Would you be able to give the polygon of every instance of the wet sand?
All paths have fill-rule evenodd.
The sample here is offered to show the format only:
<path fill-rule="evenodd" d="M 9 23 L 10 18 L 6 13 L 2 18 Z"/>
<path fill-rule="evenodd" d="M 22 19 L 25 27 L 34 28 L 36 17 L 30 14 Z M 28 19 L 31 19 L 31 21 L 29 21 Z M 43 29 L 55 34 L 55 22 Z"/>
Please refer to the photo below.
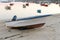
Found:
<path fill-rule="evenodd" d="M 0 22 L 0 40 L 60 40 L 60 15 L 56 15 L 58 16 L 51 16 L 46 18 L 45 20 L 46 24 L 41 28 L 37 28 L 28 30 L 23 30 L 11 29 L 7 28 L 3 22 Z"/>

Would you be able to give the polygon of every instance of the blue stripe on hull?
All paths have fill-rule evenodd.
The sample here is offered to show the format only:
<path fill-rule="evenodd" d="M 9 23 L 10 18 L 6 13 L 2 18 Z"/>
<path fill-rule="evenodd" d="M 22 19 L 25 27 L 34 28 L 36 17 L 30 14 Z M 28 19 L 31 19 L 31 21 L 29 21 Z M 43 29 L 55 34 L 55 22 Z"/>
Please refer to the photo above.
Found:
<path fill-rule="evenodd" d="M 17 21 L 22 20 L 28 20 L 38 18 L 46 17 L 51 16 L 53 15 L 43 15 L 41 16 L 37 16 L 25 18 L 17 19 Z"/>

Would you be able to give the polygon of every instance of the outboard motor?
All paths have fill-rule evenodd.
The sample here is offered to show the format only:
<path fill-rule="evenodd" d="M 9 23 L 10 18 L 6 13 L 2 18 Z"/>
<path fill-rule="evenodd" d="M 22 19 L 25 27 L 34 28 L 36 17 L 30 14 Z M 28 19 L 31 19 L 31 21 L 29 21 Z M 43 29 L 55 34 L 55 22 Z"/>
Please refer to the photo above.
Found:
<path fill-rule="evenodd" d="M 17 17 L 16 15 L 14 16 L 13 17 L 12 21 L 16 21 Z"/>

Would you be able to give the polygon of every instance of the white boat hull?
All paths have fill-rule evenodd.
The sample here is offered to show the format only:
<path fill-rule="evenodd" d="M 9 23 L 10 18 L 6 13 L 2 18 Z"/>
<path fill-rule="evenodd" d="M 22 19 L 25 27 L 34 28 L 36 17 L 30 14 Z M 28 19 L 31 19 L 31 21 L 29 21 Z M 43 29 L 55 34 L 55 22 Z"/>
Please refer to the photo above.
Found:
<path fill-rule="evenodd" d="M 6 26 L 14 27 L 18 27 L 25 26 L 38 24 L 42 23 L 46 23 L 44 22 L 44 18 L 35 18 L 37 19 L 26 20 L 16 21 L 4 23 L 6 24 Z"/>

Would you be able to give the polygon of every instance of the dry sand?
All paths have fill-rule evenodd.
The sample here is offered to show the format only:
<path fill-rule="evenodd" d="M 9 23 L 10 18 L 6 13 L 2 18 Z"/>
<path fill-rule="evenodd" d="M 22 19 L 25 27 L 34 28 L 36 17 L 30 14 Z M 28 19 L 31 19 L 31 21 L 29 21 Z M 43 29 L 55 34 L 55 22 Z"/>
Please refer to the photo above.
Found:
<path fill-rule="evenodd" d="M 13 29 L 15 30 L 7 28 L 4 23 L 0 22 L 0 40 L 60 40 L 60 15 L 56 15 L 58 16 L 51 16 L 46 18 L 45 20 L 46 24 L 41 28 L 32 29 L 28 30 L 19 30 Z"/>

